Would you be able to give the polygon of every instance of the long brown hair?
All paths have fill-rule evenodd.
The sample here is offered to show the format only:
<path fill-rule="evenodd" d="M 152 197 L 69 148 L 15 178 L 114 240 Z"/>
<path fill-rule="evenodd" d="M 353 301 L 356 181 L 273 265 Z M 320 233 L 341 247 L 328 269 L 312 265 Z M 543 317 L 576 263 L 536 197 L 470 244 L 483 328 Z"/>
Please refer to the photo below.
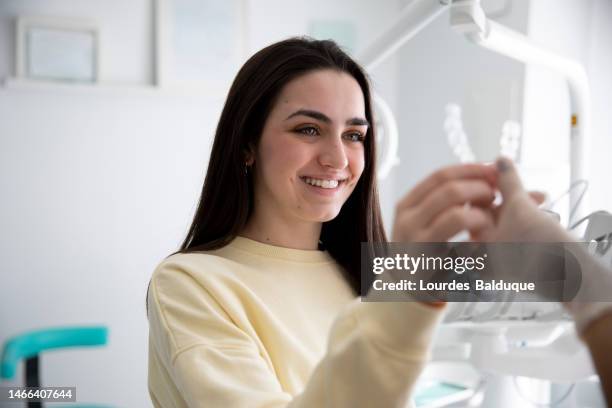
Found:
<path fill-rule="evenodd" d="M 239 71 L 231 87 L 217 127 L 207 172 L 198 206 L 186 237 L 178 252 L 186 252 L 218 249 L 230 243 L 243 229 L 253 211 L 254 199 L 253 171 L 245 175 L 245 163 L 248 152 L 253 152 L 258 145 L 265 122 L 282 88 L 290 81 L 313 70 L 332 69 L 350 74 L 360 85 L 364 97 L 366 118 L 370 123 L 364 143 L 365 167 L 358 183 L 336 218 L 323 224 L 320 238 L 324 247 L 342 268 L 348 282 L 357 294 L 361 293 L 360 280 L 361 242 L 368 243 L 368 252 L 374 252 L 373 242 L 387 242 L 381 216 L 376 181 L 375 131 L 369 82 L 362 68 L 335 43 L 329 40 L 320 41 L 304 37 L 292 38 L 269 45 L 252 56 Z"/>

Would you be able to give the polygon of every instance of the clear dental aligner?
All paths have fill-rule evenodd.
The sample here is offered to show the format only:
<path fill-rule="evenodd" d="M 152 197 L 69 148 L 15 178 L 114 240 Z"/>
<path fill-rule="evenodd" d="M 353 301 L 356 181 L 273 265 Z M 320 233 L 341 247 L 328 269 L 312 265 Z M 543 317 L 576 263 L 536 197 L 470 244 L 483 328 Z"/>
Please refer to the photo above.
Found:
<path fill-rule="evenodd" d="M 466 163 L 475 161 L 475 157 L 463 128 L 463 124 L 461 114 L 461 107 L 457 104 L 448 104 L 445 109 L 446 113 L 446 117 L 444 123 L 444 129 L 447 135 L 447 140 L 453 152 L 459 159 L 461 163 Z"/>
<path fill-rule="evenodd" d="M 446 133 L 448 143 L 454 155 L 458 158 L 461 163 L 475 162 L 475 155 L 470 145 L 469 140 L 463 126 L 462 115 L 462 108 L 457 104 L 451 103 L 446 106 L 445 110 L 446 116 L 444 122 L 444 129 Z M 514 161 L 518 160 L 518 154 L 520 146 L 521 130 L 521 126 L 518 122 L 511 120 L 506 120 L 502 127 L 502 133 L 500 139 L 500 155 L 507 157 Z"/>
<path fill-rule="evenodd" d="M 518 122 L 511 120 L 507 120 L 502 127 L 502 134 L 500 140 L 500 155 L 507 157 L 513 161 L 517 161 L 520 144 L 521 132 L 521 126 Z"/>

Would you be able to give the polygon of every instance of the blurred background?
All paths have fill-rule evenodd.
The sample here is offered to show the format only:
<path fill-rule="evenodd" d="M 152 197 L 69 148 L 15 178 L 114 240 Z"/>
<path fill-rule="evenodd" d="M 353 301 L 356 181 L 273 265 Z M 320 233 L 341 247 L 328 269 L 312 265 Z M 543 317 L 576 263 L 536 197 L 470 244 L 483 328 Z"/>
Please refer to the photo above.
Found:
<path fill-rule="evenodd" d="M 102 324 L 110 329 L 106 348 L 55 351 L 41 356 L 41 375 L 44 385 L 77 386 L 79 399 L 129 407 L 151 407 L 147 389 L 147 322 L 144 299 L 149 278 L 158 262 L 177 249 L 186 233 L 199 196 L 216 123 L 233 76 L 247 57 L 269 44 L 296 34 L 335 39 L 355 56 L 385 30 L 411 0 L 315 0 L 296 2 L 273 0 L 0 0 L 0 232 L 0 344 L 16 334 L 46 327 Z M 474 46 L 450 28 L 448 15 L 442 15 L 370 73 L 374 89 L 392 109 L 399 129 L 399 162 L 380 183 L 384 220 L 389 229 L 395 202 L 423 177 L 440 166 L 459 161 L 448 142 L 444 126 L 448 103 L 461 106 L 465 130 L 476 161 L 490 161 L 499 153 L 503 122 L 510 119 L 521 126 L 522 136 L 517 158 L 527 186 L 545 191 L 554 199 L 569 188 L 569 98 L 564 79 L 553 71 L 520 63 Z M 590 185 L 587 194 L 590 210 L 612 210 L 608 163 L 612 145 L 612 3 L 608 0 L 482 0 L 483 8 L 492 19 L 529 36 L 534 41 L 552 51 L 582 63 L 588 72 L 592 94 L 592 135 L 586 156 Z M 22 385 L 23 365 L 14 378 L 0 385 Z M 569 212 L 566 199 L 554 204 L 561 215 Z"/>

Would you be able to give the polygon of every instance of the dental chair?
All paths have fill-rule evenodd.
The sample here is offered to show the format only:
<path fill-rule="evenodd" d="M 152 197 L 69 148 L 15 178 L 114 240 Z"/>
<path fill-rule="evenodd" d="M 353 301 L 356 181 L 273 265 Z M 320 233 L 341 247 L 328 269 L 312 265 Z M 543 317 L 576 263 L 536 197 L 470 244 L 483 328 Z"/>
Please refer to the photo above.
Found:
<path fill-rule="evenodd" d="M 27 332 L 10 338 L 3 344 L 0 362 L 0 379 L 7 380 L 13 379 L 20 361 L 25 359 L 24 382 L 24 387 L 40 387 L 39 360 L 40 354 L 54 349 L 62 349 L 80 347 L 103 346 L 107 344 L 108 336 L 108 329 L 102 325 L 95 327 L 74 327 L 52 328 Z M 49 406 L 56 408 L 112 408 L 108 406 L 96 404 L 82 404 L 73 402 L 66 405 L 59 405 L 55 403 Z M 29 408 L 42 408 L 44 404 L 40 401 L 24 400 Z"/>

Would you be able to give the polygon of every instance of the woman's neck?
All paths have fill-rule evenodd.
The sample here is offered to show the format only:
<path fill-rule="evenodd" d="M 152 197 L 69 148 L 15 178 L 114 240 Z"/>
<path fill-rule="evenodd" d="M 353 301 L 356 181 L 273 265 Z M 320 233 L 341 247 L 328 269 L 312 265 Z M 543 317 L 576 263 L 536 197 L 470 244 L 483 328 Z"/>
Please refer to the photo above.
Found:
<path fill-rule="evenodd" d="M 286 223 L 281 220 L 265 220 L 253 214 L 245 227 L 239 235 L 262 243 L 289 248 L 307 250 L 317 250 L 321 231 L 322 223 L 310 222 L 296 223 L 295 220 Z"/>

